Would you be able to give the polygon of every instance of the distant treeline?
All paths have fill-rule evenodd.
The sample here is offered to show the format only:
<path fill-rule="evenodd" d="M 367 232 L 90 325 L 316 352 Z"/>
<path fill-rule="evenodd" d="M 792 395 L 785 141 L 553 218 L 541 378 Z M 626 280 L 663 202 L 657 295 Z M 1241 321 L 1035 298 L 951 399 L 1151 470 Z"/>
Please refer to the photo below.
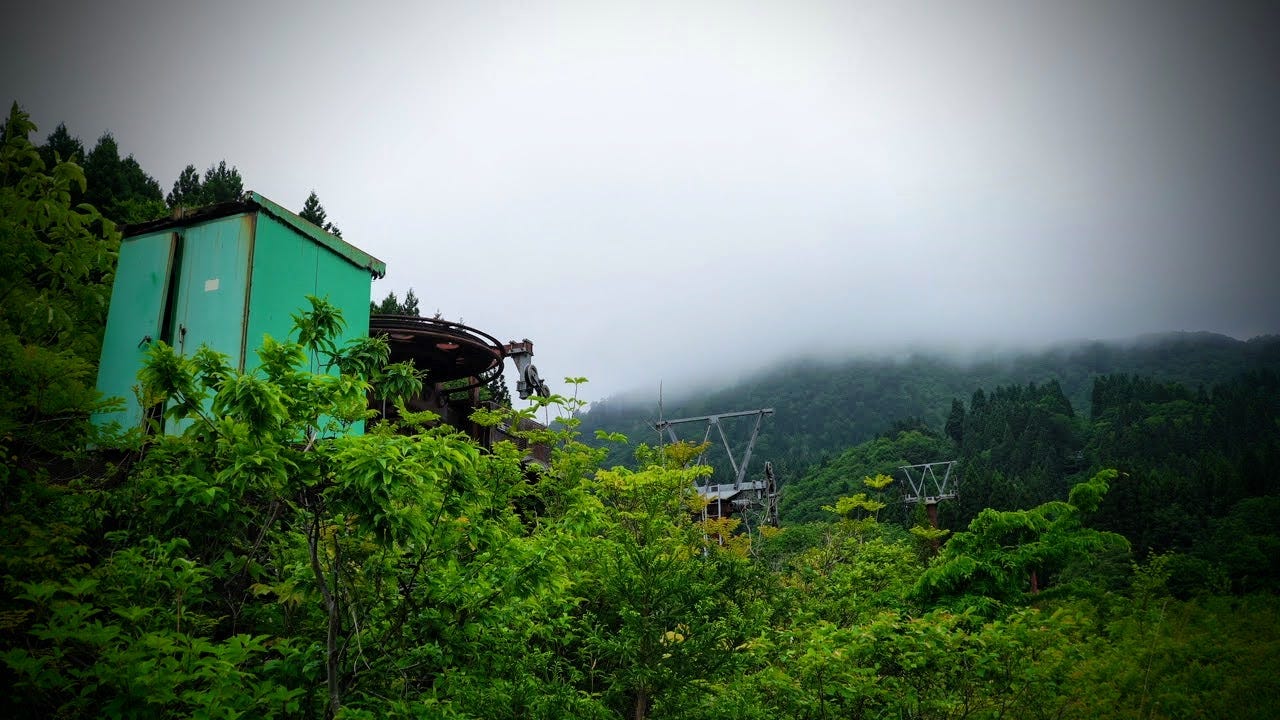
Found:
<path fill-rule="evenodd" d="M 1148 336 L 1127 342 L 1091 342 L 1062 346 L 1034 353 L 1009 354 L 970 364 L 939 355 L 915 355 L 903 360 L 861 358 L 837 362 L 799 361 L 785 362 L 729 387 L 664 404 L 667 418 L 768 407 L 777 412 L 763 424 L 754 454 L 756 470 L 765 459 L 771 461 L 785 483 L 795 481 L 809 469 L 904 422 L 941 431 L 956 399 L 969 400 L 978 389 L 988 392 L 999 386 L 1054 383 L 1067 404 L 1082 417 L 1090 417 L 1095 379 L 1109 375 L 1138 375 L 1156 383 L 1177 383 L 1193 393 L 1225 383 L 1250 370 L 1280 369 L 1280 336 L 1260 336 L 1244 342 L 1213 333 L 1176 333 Z M 657 417 L 656 397 L 651 404 L 610 398 L 594 403 L 582 417 L 582 429 L 588 438 L 597 429 L 623 433 L 636 442 L 656 442 L 656 435 L 648 424 Z M 607 462 L 628 465 L 632 460 L 626 448 L 612 447 Z M 742 442 L 751 429 L 734 424 L 725 424 L 731 440 Z M 712 452 L 708 457 L 714 465 L 719 461 Z"/>
<path fill-rule="evenodd" d="M 901 477 L 898 466 L 954 458 L 961 481 L 959 497 L 939 506 L 943 527 L 964 527 L 985 508 L 1004 510 L 1037 505 L 1065 495 L 1068 488 L 1103 468 L 1117 468 L 1119 475 L 1091 520 L 1096 527 L 1124 535 L 1138 553 L 1179 551 L 1226 563 L 1234 580 L 1248 584 L 1252 575 L 1274 576 L 1277 553 L 1268 553 L 1266 543 L 1237 543 L 1240 536 L 1277 534 L 1277 512 L 1260 513 L 1258 499 L 1280 493 L 1280 373 L 1266 368 L 1247 372 L 1207 390 L 1130 375 L 1107 375 L 1096 380 L 1090 416 L 1076 415 L 1057 382 L 998 387 L 991 392 L 975 391 L 968 403 L 955 401 L 942 433 L 923 426 L 896 430 L 853 447 L 812 469 L 786 486 L 782 509 L 783 521 L 804 522 L 823 520 L 830 515 L 821 509 L 856 488 L 861 477 L 882 473 Z M 1240 557 L 1231 554 L 1242 547 L 1259 548 Z"/>
<path fill-rule="evenodd" d="M 1271 335 L 1244 342 L 1209 334 L 1177 334 L 1122 346 L 1097 343 L 969 367 L 924 356 L 897 363 L 860 360 L 840 365 L 773 371 L 755 381 L 667 409 L 667 416 L 772 406 L 776 414 L 765 422 L 754 452 L 756 472 L 765 460 L 774 462 L 784 485 L 781 515 L 784 524 L 827 520 L 825 508 L 860 487 L 862 477 L 886 474 L 898 479 L 890 494 L 901 495 L 901 465 L 955 459 L 962 489 L 957 499 L 940 506 L 943 527 L 962 528 L 983 510 L 1028 507 L 1062 497 L 1072 485 L 1107 467 L 1121 472 L 1094 519 L 1099 527 L 1124 535 L 1138 552 L 1203 550 L 1221 523 L 1247 499 L 1280 494 L 1280 338 Z M 597 427 L 632 434 L 639 442 L 654 441 L 640 409 L 603 402 L 583 417 L 587 436 Z M 707 454 L 719 473 L 729 472 L 718 447 Z M 608 461 L 626 465 L 625 448 L 614 448 Z M 740 444 L 745 424 L 730 438 Z M 993 377 L 1012 381 L 983 384 Z"/>
<path fill-rule="evenodd" d="M 237 167 L 223 160 L 211 165 L 202 173 L 192 164 L 186 166 L 175 180 L 167 194 L 163 192 L 160 183 L 144 169 L 131 153 L 123 156 L 118 143 L 110 132 L 102 134 L 90 149 L 78 137 L 72 135 L 65 123 L 59 123 L 37 149 L 44 168 L 50 170 L 62 162 L 74 163 L 82 169 L 85 181 L 83 188 L 74 182 L 68 186 L 72 206 L 86 203 L 95 207 L 103 217 L 119 225 L 137 224 L 165 217 L 178 207 L 191 208 L 239 199 L 245 191 L 244 181 Z M 340 229 L 327 219 L 327 214 L 313 189 L 299 212 L 300 216 L 328 232 L 341 237 Z"/>

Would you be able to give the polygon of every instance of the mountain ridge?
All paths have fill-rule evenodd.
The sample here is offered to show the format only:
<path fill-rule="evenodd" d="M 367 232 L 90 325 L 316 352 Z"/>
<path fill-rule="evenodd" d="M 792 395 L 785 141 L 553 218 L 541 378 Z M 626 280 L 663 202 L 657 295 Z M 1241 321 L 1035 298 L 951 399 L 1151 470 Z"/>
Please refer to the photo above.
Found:
<path fill-rule="evenodd" d="M 899 420 L 914 418 L 927 427 L 941 429 L 953 399 L 966 400 L 979 389 L 1057 381 L 1075 413 L 1088 415 L 1094 378 L 1119 374 L 1144 376 L 1160 382 L 1176 382 L 1193 389 L 1224 382 L 1247 370 L 1264 367 L 1280 368 L 1280 335 L 1261 335 L 1244 340 L 1204 330 L 1148 334 L 1117 340 L 1062 341 L 1034 351 L 999 351 L 985 355 L 918 351 L 894 355 L 829 358 L 809 356 L 778 362 L 716 390 L 664 399 L 663 415 L 672 418 L 772 407 L 776 414 L 762 425 L 754 454 L 761 463 L 769 459 L 782 474 L 794 476 L 839 452 L 876 436 Z M 646 405 L 630 393 L 596 402 L 580 416 L 582 433 L 590 441 L 596 429 L 624 433 L 635 443 L 658 440 L 648 423 L 657 418 L 657 398 Z M 630 449 L 616 446 L 610 449 L 609 464 L 629 464 Z M 750 429 L 725 427 L 731 442 L 743 442 Z"/>

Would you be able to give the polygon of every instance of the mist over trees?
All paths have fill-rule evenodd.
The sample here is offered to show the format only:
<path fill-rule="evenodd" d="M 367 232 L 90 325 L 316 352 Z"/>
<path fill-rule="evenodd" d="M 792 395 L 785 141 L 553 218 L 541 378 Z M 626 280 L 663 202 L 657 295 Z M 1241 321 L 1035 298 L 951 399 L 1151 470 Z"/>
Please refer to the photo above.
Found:
<path fill-rule="evenodd" d="M 403 402 L 422 389 L 412 367 L 389 365 L 386 342 L 366 337 L 333 347 L 345 319 L 323 297 L 301 299 L 289 337 L 262 339 L 255 368 L 237 369 L 210 347 L 183 353 L 156 341 L 138 376 L 138 392 L 151 410 L 142 428 L 100 427 L 89 420 L 105 401 L 92 390 L 120 234 L 111 218 L 74 198 L 90 192 L 85 171 L 56 152 L 51 165 L 30 138 L 37 130 L 15 104 L 4 124 L 0 155 L 0 655 L 0 681 L 11 717 L 516 718 L 1093 718 L 1272 717 L 1280 666 L 1277 354 L 1274 338 L 1238 345 L 1186 343 L 1186 354 L 1136 351 L 1129 370 L 1099 362 L 1046 375 L 980 383 L 945 364 L 861 366 L 845 375 L 806 370 L 781 394 L 691 399 L 723 411 L 778 399 L 771 447 L 795 467 L 782 525 L 745 532 L 735 518 L 702 521 L 695 484 L 716 477 L 695 443 L 653 447 L 591 423 L 621 416 L 606 405 L 587 414 L 572 394 L 535 399 L 527 410 L 482 409 L 471 422 L 515 429 L 545 410 L 560 419 L 523 439 L 553 446 L 549 464 L 530 463 L 510 441 L 484 447 Z M 966 468 L 962 495 L 943 506 L 941 529 L 902 511 L 890 474 L 898 462 L 948 453 Z M 370 396 L 399 407 L 393 418 L 371 409 Z M 186 429 L 160 432 L 161 417 Z M 822 418 L 789 413 L 825 407 Z M 1208 379 L 1191 385 L 1169 375 Z"/>
<path fill-rule="evenodd" d="M 1280 367 L 1280 336 L 1262 336 L 1245 342 L 1209 333 L 1176 333 L 1144 337 L 1129 343 L 1075 343 L 1041 351 L 1001 355 L 978 361 L 964 361 L 940 355 L 919 354 L 899 359 L 860 358 L 826 361 L 792 360 L 764 370 L 730 386 L 685 398 L 667 399 L 664 411 L 667 418 L 767 407 L 775 408 L 775 415 L 761 427 L 756 456 L 770 460 L 791 479 L 845 449 L 876 437 L 900 420 L 915 418 L 925 427 L 943 434 L 955 402 L 969 400 L 977 390 L 990 393 L 999 386 L 1053 383 L 1074 412 L 1088 413 L 1096 377 L 1107 375 L 1133 374 L 1192 388 L 1209 388 L 1250 370 Z M 582 418 L 586 434 L 605 428 L 639 438 L 653 437 L 646 422 L 657 417 L 657 396 L 644 403 L 629 399 L 596 401 Z M 615 450 L 608 459 L 615 463 L 628 461 L 623 451 Z"/>
<path fill-rule="evenodd" d="M 762 426 L 754 457 L 771 461 L 782 482 L 781 518 L 792 523 L 820 521 L 838 498 L 856 490 L 862 476 L 895 475 L 894 493 L 902 494 L 901 466 L 955 459 L 961 487 L 959 497 L 938 507 L 944 527 L 964 527 L 986 509 L 1011 510 L 1039 505 L 1065 496 L 1071 487 L 1105 468 L 1122 472 L 1092 516 L 1096 526 L 1121 534 L 1142 552 L 1193 552 L 1217 523 L 1250 499 L 1280 494 L 1280 336 L 1261 337 L 1245 342 L 1204 333 L 1149 338 L 1130 346 L 1093 344 L 971 365 L 925 357 L 898 362 L 860 361 L 772 373 L 720 392 L 667 405 L 668 417 L 738 409 L 721 405 L 727 397 L 749 397 L 751 407 L 773 407 L 776 413 Z M 642 425 L 649 415 L 637 407 L 599 403 L 581 417 L 584 432 L 619 431 L 641 438 L 652 436 Z M 719 455 L 708 455 L 720 474 L 728 471 Z M 614 450 L 609 462 L 627 462 Z M 1013 383 L 986 384 L 994 376 Z M 730 441 L 742 441 L 729 426 Z M 899 511 L 897 522 L 913 521 Z"/>

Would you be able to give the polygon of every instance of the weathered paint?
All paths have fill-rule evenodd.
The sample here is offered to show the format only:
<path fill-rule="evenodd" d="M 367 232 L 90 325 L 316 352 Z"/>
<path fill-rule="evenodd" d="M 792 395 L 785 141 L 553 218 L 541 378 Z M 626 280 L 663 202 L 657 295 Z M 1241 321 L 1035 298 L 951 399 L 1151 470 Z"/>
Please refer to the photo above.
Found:
<path fill-rule="evenodd" d="M 322 249 L 314 243 L 306 241 L 287 226 L 271 217 L 259 214 L 255 240 L 251 285 L 253 289 L 246 326 L 246 343 L 252 349 L 260 347 L 266 334 L 280 341 L 286 340 L 292 325 L 291 315 L 307 307 L 306 296 L 317 293 L 316 271 Z M 344 316 L 351 312 L 344 308 Z M 364 272 L 364 278 L 369 278 L 368 272 Z"/>
<path fill-rule="evenodd" d="M 246 193 L 250 200 L 271 216 L 287 225 L 356 266 L 364 269 L 378 278 L 385 276 L 386 264 L 339 238 L 330 234 L 294 213 L 255 192 Z"/>
<path fill-rule="evenodd" d="M 244 296 L 243 311 L 240 326 L 241 332 L 240 345 L 244 350 L 238 368 L 243 372 L 245 365 L 245 359 L 252 351 L 248 338 L 248 322 L 250 303 L 253 291 L 252 270 L 255 255 L 257 219 L 260 213 L 250 213 L 241 218 L 241 233 L 247 238 L 248 254 L 247 252 L 249 270 L 244 287 Z"/>
<path fill-rule="evenodd" d="M 241 366 L 244 359 L 242 331 L 249 263 L 249 237 L 244 231 L 243 216 L 234 216 L 186 228 L 183 232 L 183 250 L 178 277 L 178 291 L 169 336 L 173 338 L 172 344 L 182 355 L 191 356 L 204 344 L 228 356 L 233 366 Z"/>
<path fill-rule="evenodd" d="M 118 421 L 132 427 L 142 419 L 133 388 L 146 348 L 143 338 L 165 339 L 181 354 L 191 356 L 204 344 L 227 356 L 234 367 L 251 370 L 259 364 L 256 352 L 266 334 L 283 341 L 291 334 L 293 314 L 308 307 L 307 295 L 323 297 L 342 311 L 347 324 L 338 345 L 368 333 L 368 306 L 372 275 L 386 272 L 384 264 L 254 193 L 241 202 L 229 203 L 183 218 L 146 224 L 123 242 L 105 337 L 97 387 L 106 395 L 125 398 L 125 411 L 95 417 L 98 422 Z"/>
<path fill-rule="evenodd" d="M 317 264 L 315 295 L 328 298 L 331 303 L 344 310 L 345 330 L 339 344 L 348 340 L 369 335 L 369 308 L 371 285 L 369 271 L 345 262 L 335 261 L 328 255 L 322 253 Z"/>
<path fill-rule="evenodd" d="M 126 239 L 121 244 L 115 281 L 113 286 L 99 369 L 97 388 L 104 396 L 126 398 L 126 407 L 118 412 L 96 416 L 101 423 L 116 421 L 129 428 L 141 423 L 141 411 L 135 397 L 136 373 L 150 344 L 161 338 L 165 299 L 168 293 L 174 251 L 177 239 L 173 232 L 160 232 Z"/>
<path fill-rule="evenodd" d="M 294 314 L 309 308 L 308 294 L 324 299 L 342 311 L 346 329 L 335 339 L 339 348 L 348 341 L 368 334 L 371 274 L 369 269 L 354 265 L 345 258 L 311 242 L 300 242 L 293 226 L 269 214 L 259 213 L 251 280 L 255 290 L 249 308 L 247 326 L 251 349 L 260 345 L 266 335 L 282 341 L 288 338 L 292 330 Z M 312 358 L 315 367 L 319 368 L 326 358 Z M 359 423 L 354 431 L 363 432 L 363 423 Z"/>
<path fill-rule="evenodd" d="M 249 191 L 239 199 L 200 208 L 184 209 L 179 217 L 170 217 L 127 226 L 123 230 L 128 237 L 136 236 L 180 228 L 234 214 L 260 211 L 275 218 L 290 227 L 299 234 L 379 278 L 384 276 L 386 271 L 385 263 L 339 238 L 329 234 L 292 212 L 258 193 Z"/>

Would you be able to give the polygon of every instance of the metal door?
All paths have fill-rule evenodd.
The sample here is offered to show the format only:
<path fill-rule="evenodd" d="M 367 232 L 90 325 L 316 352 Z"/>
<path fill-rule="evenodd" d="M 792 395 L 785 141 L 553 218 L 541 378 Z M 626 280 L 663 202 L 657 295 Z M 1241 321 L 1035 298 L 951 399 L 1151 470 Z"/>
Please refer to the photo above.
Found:
<path fill-rule="evenodd" d="M 162 336 L 165 307 L 174 273 L 173 263 L 177 242 L 176 232 L 126 238 L 121 244 L 109 310 L 96 388 L 107 397 L 119 397 L 125 400 L 124 410 L 96 415 L 95 421 L 103 424 L 118 420 L 124 427 L 136 427 L 141 421 L 141 408 L 136 397 L 137 375 L 148 347 Z"/>
<path fill-rule="evenodd" d="M 244 354 L 243 335 L 247 303 L 247 276 L 252 233 L 246 231 L 246 225 L 251 226 L 253 216 L 243 215 L 225 218 L 183 230 L 180 267 L 171 324 L 168 330 L 173 345 L 180 354 L 190 356 L 203 344 L 229 357 L 233 367 L 243 367 Z"/>

